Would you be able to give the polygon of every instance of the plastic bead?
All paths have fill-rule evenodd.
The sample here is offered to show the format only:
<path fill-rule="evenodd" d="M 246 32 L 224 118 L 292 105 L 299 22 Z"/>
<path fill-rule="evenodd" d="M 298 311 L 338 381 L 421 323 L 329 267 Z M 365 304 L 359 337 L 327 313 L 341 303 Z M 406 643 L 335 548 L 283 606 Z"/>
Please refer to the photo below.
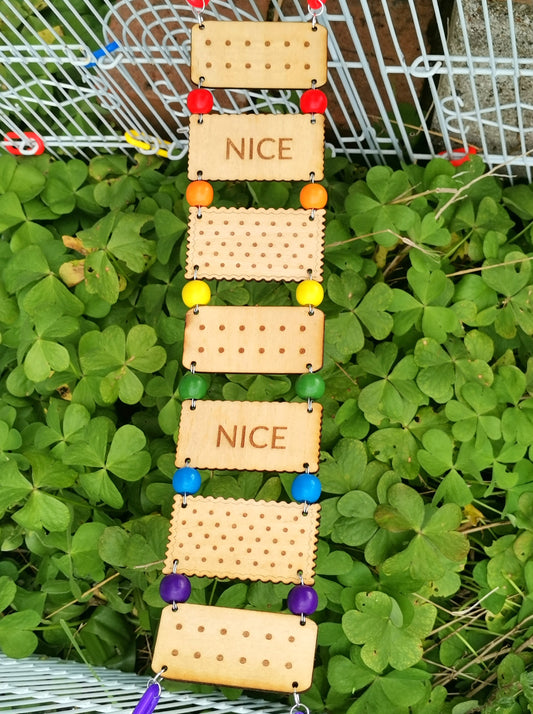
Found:
<path fill-rule="evenodd" d="M 203 399 L 207 393 L 208 389 L 208 384 L 204 377 L 198 374 L 188 373 L 183 376 L 179 382 L 179 392 L 182 399 Z"/>
<path fill-rule="evenodd" d="M 184 495 L 193 494 L 197 492 L 201 485 L 201 476 L 197 469 L 186 466 L 179 469 L 174 473 L 173 480 L 173 487 L 177 494 Z"/>
<path fill-rule="evenodd" d="M 149 685 L 131 714 L 152 714 L 154 711 L 159 701 L 161 692 L 161 686 L 156 682 Z"/>
<path fill-rule="evenodd" d="M 194 114 L 201 114 L 208 113 L 212 110 L 214 102 L 212 93 L 208 89 L 202 88 L 196 88 L 190 92 L 187 98 L 187 105 L 190 111 Z"/>
<path fill-rule="evenodd" d="M 302 374 L 297 380 L 295 385 L 295 389 L 298 396 L 303 399 L 319 399 L 325 394 L 325 384 L 324 380 L 319 374 L 311 373 Z"/>
<path fill-rule="evenodd" d="M 212 187 L 209 182 L 202 180 L 197 180 L 191 182 L 187 187 L 185 197 L 190 206 L 208 206 L 213 202 L 214 192 Z"/>
<path fill-rule="evenodd" d="M 310 9 L 315 10 L 320 10 L 326 4 L 326 0 L 308 0 L 308 5 Z"/>
<path fill-rule="evenodd" d="M 164 577 L 160 584 L 160 595 L 164 602 L 171 603 L 181 603 L 185 602 L 189 599 L 191 592 L 191 585 L 190 581 L 185 575 L 177 573 L 172 573 Z"/>
<path fill-rule="evenodd" d="M 293 481 L 291 488 L 291 495 L 294 500 L 301 503 L 315 503 L 319 500 L 322 488 L 321 483 L 318 477 L 312 474 L 306 472 L 299 475 Z"/>
<path fill-rule="evenodd" d="M 187 0 L 188 4 L 196 9 L 203 10 L 209 4 L 210 0 Z"/>
<path fill-rule="evenodd" d="M 182 299 L 187 307 L 192 307 L 198 305 L 207 305 L 211 298 L 211 291 L 209 286 L 206 282 L 199 280 L 194 280 L 185 284 L 182 290 Z"/>
<path fill-rule="evenodd" d="M 308 183 L 300 190 L 300 203 L 304 209 L 318 209 L 323 208 L 326 206 L 328 198 L 327 190 L 321 184 L 315 183 Z"/>
<path fill-rule="evenodd" d="M 322 285 L 316 281 L 312 280 L 305 280 L 298 284 L 296 291 L 296 300 L 301 305 L 306 305 L 317 306 L 323 301 L 324 295 L 324 291 Z"/>
<path fill-rule="evenodd" d="M 315 590 L 311 586 L 299 585 L 290 590 L 287 603 L 289 609 L 293 614 L 300 615 L 308 615 L 313 613 L 316 611 L 318 604 L 318 596 Z"/>
<path fill-rule="evenodd" d="M 328 103 L 326 94 L 322 91 L 318 89 L 309 89 L 303 93 L 300 99 L 300 108 L 303 113 L 317 113 L 322 114 L 326 111 Z"/>

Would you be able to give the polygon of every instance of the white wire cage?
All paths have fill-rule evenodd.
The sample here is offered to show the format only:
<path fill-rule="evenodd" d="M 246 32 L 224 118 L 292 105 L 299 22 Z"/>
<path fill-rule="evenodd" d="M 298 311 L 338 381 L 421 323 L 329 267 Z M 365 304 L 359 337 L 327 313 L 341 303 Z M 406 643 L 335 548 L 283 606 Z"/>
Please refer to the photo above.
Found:
<path fill-rule="evenodd" d="M 531 179 L 533 133 L 533 5 L 515 0 L 330 0 L 318 19 L 329 31 L 328 139 L 336 151 L 359 163 L 389 163 L 398 159 L 410 162 L 428 159 L 443 151 L 450 156 L 473 149 L 481 154 L 489 166 L 505 163 L 508 177 L 519 172 Z M 34 153 L 44 147 L 53 154 L 89 157 L 94 153 L 136 150 L 180 159 L 187 151 L 189 72 L 190 28 L 199 18 L 185 0 L 3 0 L 0 11 L 0 127 L 4 148 L 19 153 Z M 311 19 L 306 0 L 211 0 L 202 14 L 205 19 L 304 21 Z M 220 90 L 215 93 L 215 112 L 298 112 L 298 92 Z"/>
<path fill-rule="evenodd" d="M 13 660 L 0 653 L 0 711 L 12 714 L 34 714 L 41 712 L 52 714 L 131 714 L 146 687 L 147 679 L 133 674 L 118 672 L 101 667 L 89 667 L 81 663 L 42 658 L 35 656 L 22 660 Z M 176 714 L 250 714 L 257 712 L 268 714 L 286 714 L 290 707 L 279 703 L 241 696 L 238 701 L 230 701 L 219 693 L 200 694 L 187 691 L 163 691 L 157 709 L 158 714 L 165 712 Z"/>

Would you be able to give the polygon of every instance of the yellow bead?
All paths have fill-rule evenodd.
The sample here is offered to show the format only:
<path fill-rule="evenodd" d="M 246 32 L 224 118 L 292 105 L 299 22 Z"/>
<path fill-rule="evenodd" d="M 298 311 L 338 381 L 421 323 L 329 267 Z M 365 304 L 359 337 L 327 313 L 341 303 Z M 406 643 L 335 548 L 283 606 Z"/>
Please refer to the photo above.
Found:
<path fill-rule="evenodd" d="M 308 305 L 317 306 L 323 301 L 324 295 L 324 291 L 322 285 L 316 281 L 312 280 L 305 280 L 299 284 L 296 290 L 296 299 L 300 305 Z"/>
<path fill-rule="evenodd" d="M 208 304 L 211 298 L 211 291 L 209 286 L 206 282 L 199 280 L 194 280 L 185 284 L 182 290 L 182 299 L 187 307 L 192 307 L 198 305 L 204 305 Z"/>

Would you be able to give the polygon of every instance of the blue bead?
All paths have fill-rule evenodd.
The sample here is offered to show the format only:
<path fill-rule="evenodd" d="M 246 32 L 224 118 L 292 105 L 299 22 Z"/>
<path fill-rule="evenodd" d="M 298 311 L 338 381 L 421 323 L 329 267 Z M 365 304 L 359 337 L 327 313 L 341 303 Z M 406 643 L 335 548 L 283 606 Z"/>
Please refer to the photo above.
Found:
<path fill-rule="evenodd" d="M 292 498 L 296 501 L 300 502 L 315 503 L 320 498 L 321 490 L 321 482 L 315 475 L 308 473 L 302 473 L 295 478 L 292 484 L 291 491 Z"/>
<path fill-rule="evenodd" d="M 174 489 L 178 494 L 183 495 L 187 494 L 187 495 L 196 493 L 199 489 L 201 485 L 201 477 L 199 472 L 194 468 L 186 466 L 179 469 L 174 473 L 173 480 L 173 485 Z"/>

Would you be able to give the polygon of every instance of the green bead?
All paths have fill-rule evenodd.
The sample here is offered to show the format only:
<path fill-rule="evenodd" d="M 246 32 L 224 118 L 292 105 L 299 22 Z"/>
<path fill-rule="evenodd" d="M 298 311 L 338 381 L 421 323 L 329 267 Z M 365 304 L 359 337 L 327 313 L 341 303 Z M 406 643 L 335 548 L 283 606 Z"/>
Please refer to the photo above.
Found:
<path fill-rule="evenodd" d="M 201 375 L 192 373 L 186 373 L 181 379 L 179 383 L 179 392 L 182 399 L 200 399 L 204 398 L 208 390 L 208 383 Z"/>
<path fill-rule="evenodd" d="M 325 394 L 325 383 L 323 379 L 320 375 L 313 373 L 307 373 L 302 375 L 297 379 L 295 387 L 297 395 L 301 398 L 306 399 L 319 399 Z"/>

